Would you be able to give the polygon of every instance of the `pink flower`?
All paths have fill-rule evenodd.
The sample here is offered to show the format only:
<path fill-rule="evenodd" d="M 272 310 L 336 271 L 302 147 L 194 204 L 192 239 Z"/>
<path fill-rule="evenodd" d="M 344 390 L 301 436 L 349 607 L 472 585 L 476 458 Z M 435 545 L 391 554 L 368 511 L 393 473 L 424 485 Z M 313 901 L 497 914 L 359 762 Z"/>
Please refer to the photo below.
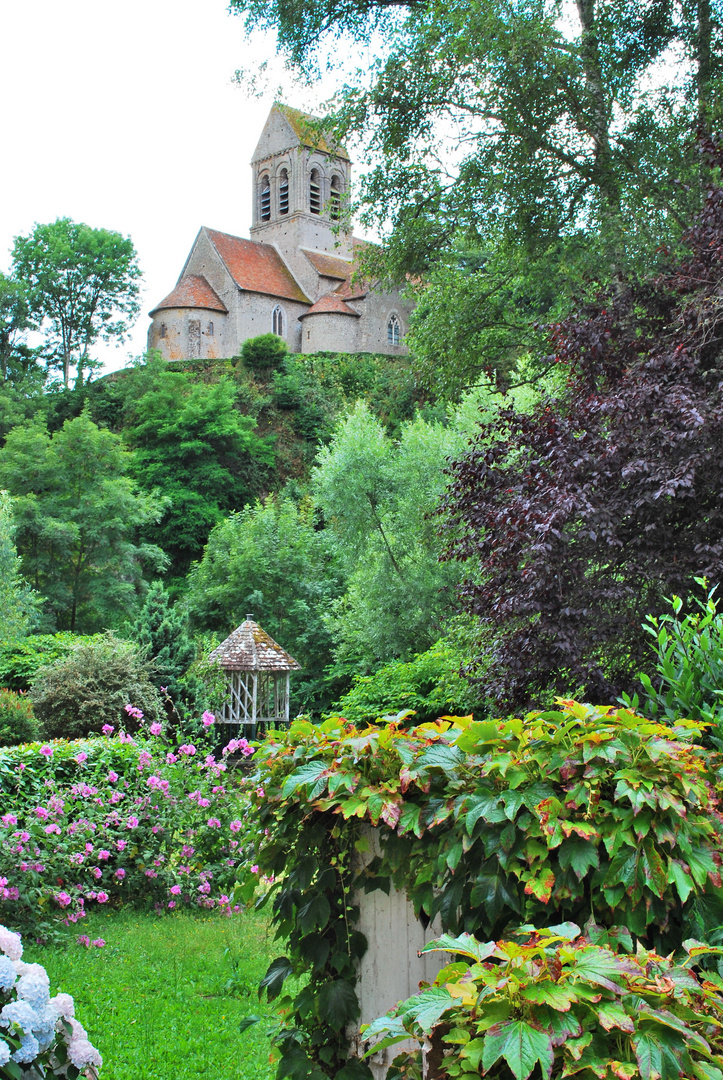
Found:
<path fill-rule="evenodd" d="M 126 871 L 122 868 L 117 868 L 114 875 L 118 880 L 122 880 L 126 875 Z"/>
<path fill-rule="evenodd" d="M 162 726 L 160 722 L 155 722 L 150 725 L 150 733 L 155 736 L 159 736 L 162 731 Z"/>
<path fill-rule="evenodd" d="M 265 795 L 265 789 L 261 786 L 260 786 L 256 788 L 256 794 L 259 798 L 263 798 Z"/>
<path fill-rule="evenodd" d="M 35 812 L 38 818 L 42 820 L 46 820 L 49 816 L 49 812 L 46 808 L 42 806 L 35 807 Z"/>
<path fill-rule="evenodd" d="M 177 884 L 173 884 L 175 885 L 171 886 L 170 891 L 173 895 L 180 895 L 181 891 L 181 886 Z"/>
<path fill-rule="evenodd" d="M 176 763 L 178 759 L 176 755 L 170 752 L 166 753 L 166 760 L 168 764 L 172 764 Z"/>
<path fill-rule="evenodd" d="M 185 744 L 179 747 L 179 752 L 188 756 L 192 756 L 196 754 L 196 747 L 192 744 Z"/>
<path fill-rule="evenodd" d="M 119 778 L 118 774 L 114 771 L 110 770 L 107 777 L 109 783 L 116 783 Z"/>
<path fill-rule="evenodd" d="M 110 851 L 104 849 L 100 849 L 98 853 L 98 857 L 99 861 L 104 861 L 110 859 Z"/>
<path fill-rule="evenodd" d="M 212 726 L 215 722 L 215 714 L 207 710 L 203 713 L 202 718 L 202 722 L 204 727 L 208 727 Z"/>
<path fill-rule="evenodd" d="M 109 898 L 108 894 L 102 891 L 97 893 L 96 898 L 98 903 L 106 903 Z"/>
<path fill-rule="evenodd" d="M 127 845 L 127 841 L 122 839 L 116 842 L 116 847 L 118 851 L 122 852 Z"/>
<path fill-rule="evenodd" d="M 146 751 L 142 750 L 139 755 L 138 762 L 138 770 L 141 771 L 148 765 L 152 763 L 152 755 Z"/>
<path fill-rule="evenodd" d="M 208 826 L 214 828 L 220 828 L 221 824 L 220 820 L 216 818 L 212 817 L 207 820 Z"/>
<path fill-rule="evenodd" d="M 91 872 L 92 876 L 98 880 L 102 879 L 102 871 L 98 866 L 92 868 Z"/>
<path fill-rule="evenodd" d="M 17 816 L 11 813 L 8 813 L 1 818 L 2 825 L 7 828 L 13 826 L 17 825 Z"/>
<path fill-rule="evenodd" d="M 131 717 L 139 721 L 143 719 L 144 715 L 141 709 L 128 704 L 124 706 L 124 708 L 127 714 Z"/>
<path fill-rule="evenodd" d="M 82 764 L 84 762 L 88 759 L 88 754 L 82 751 L 75 756 L 75 759 L 78 764 Z"/>
<path fill-rule="evenodd" d="M 55 899 L 59 906 L 63 907 L 67 907 L 72 903 L 72 899 L 70 895 L 64 891 L 59 892 L 61 893 L 56 894 Z"/>
<path fill-rule="evenodd" d="M 85 947 L 89 947 L 91 943 L 89 937 L 85 935 L 79 935 L 76 940 L 78 945 Z"/>
<path fill-rule="evenodd" d="M 176 905 L 176 901 L 172 900 L 170 902 L 169 900 L 168 905 L 167 905 L 169 909 L 174 909 Z"/>
<path fill-rule="evenodd" d="M 131 829 L 136 828 L 139 824 L 139 819 L 134 815 L 130 815 L 126 823 L 126 828 Z"/>
<path fill-rule="evenodd" d="M 259 866 L 256 864 L 252 865 L 251 864 L 250 871 L 256 875 L 259 871 Z"/>
<path fill-rule="evenodd" d="M 101 729 L 103 734 L 107 736 L 111 736 L 114 730 L 114 726 L 109 724 L 104 724 Z"/>
<path fill-rule="evenodd" d="M 230 827 L 231 831 L 235 833 L 239 832 L 242 828 L 243 823 L 239 820 L 235 820 L 230 823 Z"/>
<path fill-rule="evenodd" d="M 45 826 L 44 830 L 47 835 L 56 834 L 60 835 L 61 831 L 60 827 L 56 824 L 52 824 Z"/>
<path fill-rule="evenodd" d="M 49 758 L 53 755 L 53 748 L 46 744 L 41 747 L 39 752 L 46 757 Z"/>
<path fill-rule="evenodd" d="M 185 844 L 182 847 L 182 853 L 181 851 L 183 857 L 189 857 L 194 854 L 195 850 L 192 846 Z"/>
<path fill-rule="evenodd" d="M 91 944 L 96 947 L 100 948 L 104 947 L 106 943 L 104 939 L 98 938 L 93 940 Z"/>

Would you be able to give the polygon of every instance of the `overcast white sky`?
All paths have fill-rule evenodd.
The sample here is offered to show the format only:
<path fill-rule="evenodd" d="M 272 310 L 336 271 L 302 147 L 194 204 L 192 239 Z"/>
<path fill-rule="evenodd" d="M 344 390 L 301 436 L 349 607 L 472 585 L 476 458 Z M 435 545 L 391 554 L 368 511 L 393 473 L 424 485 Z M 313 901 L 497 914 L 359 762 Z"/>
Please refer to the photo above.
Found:
<path fill-rule="evenodd" d="M 107 370 L 123 367 L 129 356 L 144 352 L 148 321 L 146 314 L 174 285 L 199 226 L 204 225 L 247 236 L 250 223 L 250 158 L 274 96 L 251 100 L 231 81 L 234 71 L 273 57 L 273 39 L 247 41 L 241 19 L 227 15 L 226 0 L 130 0 L 114 5 L 93 0 L 35 0 L 0 5 L 0 99 L 3 103 L 3 159 L 0 174 L 0 270 L 9 271 L 13 237 L 30 231 L 35 222 L 50 222 L 62 215 L 132 236 L 144 275 L 143 309 L 130 342 L 119 348 L 97 345 Z M 288 78 L 287 101 L 302 108 L 314 109 L 327 91 L 294 90 Z"/>

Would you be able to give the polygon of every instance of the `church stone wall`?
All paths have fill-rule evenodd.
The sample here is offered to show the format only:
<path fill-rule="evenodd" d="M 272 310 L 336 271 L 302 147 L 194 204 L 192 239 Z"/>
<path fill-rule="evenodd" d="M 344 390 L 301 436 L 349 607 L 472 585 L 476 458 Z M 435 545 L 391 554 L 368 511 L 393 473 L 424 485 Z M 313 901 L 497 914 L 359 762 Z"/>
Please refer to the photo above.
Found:
<path fill-rule="evenodd" d="M 385 293 L 377 293 L 370 291 L 363 301 L 349 301 L 349 306 L 353 307 L 361 313 L 359 332 L 359 351 L 390 355 L 408 355 L 409 350 L 405 340 L 409 327 L 409 320 L 411 312 L 411 305 L 403 300 L 398 290 Z M 389 343 L 387 330 L 389 319 L 392 314 L 396 314 L 401 326 L 400 345 L 394 346 Z"/>
<path fill-rule="evenodd" d="M 298 302 L 255 293 L 239 292 L 237 302 L 238 317 L 237 321 L 238 333 L 234 349 L 226 355 L 232 356 L 239 352 L 243 342 L 250 338 L 273 332 L 273 311 L 279 305 L 283 315 L 283 337 L 291 352 L 301 352 L 301 324 L 298 317 L 307 311 L 308 307 Z"/>
<path fill-rule="evenodd" d="M 156 313 L 149 328 L 148 343 L 149 349 L 158 349 L 165 360 L 196 359 L 216 359 L 226 356 L 224 349 L 226 316 L 222 312 L 199 309 L 164 309 Z"/>
<path fill-rule="evenodd" d="M 360 351 L 359 340 L 359 319 L 349 315 L 331 312 L 320 312 L 308 316 L 301 320 L 302 331 L 301 352 L 311 354 L 322 351 L 355 352 Z"/>

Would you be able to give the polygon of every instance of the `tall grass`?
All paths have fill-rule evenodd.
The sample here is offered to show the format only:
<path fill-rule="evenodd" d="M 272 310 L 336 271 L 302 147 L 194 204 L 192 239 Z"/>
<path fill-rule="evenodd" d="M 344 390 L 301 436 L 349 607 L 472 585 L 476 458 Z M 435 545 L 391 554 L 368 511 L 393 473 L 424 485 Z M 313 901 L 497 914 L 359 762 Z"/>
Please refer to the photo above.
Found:
<path fill-rule="evenodd" d="M 246 1077 L 270 1080 L 268 1024 L 261 1023 L 240 1034 L 239 1023 L 245 1016 L 262 1013 L 256 990 L 271 957 L 272 946 L 266 935 L 266 922 L 253 914 L 229 918 L 181 913 L 160 917 L 123 912 L 92 915 L 78 924 L 78 933 L 106 940 L 105 948 L 38 946 L 25 939 L 24 960 L 42 963 L 50 975 L 52 993 L 62 990 L 74 996 L 77 1016 L 104 1057 L 101 1080 L 229 1080 Z"/>

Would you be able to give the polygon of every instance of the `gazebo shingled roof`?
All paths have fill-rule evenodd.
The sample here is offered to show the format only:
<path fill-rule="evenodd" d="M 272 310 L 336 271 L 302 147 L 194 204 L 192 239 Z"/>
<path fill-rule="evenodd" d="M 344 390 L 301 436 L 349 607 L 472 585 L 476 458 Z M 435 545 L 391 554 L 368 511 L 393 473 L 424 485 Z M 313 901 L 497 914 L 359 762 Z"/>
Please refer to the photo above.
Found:
<path fill-rule="evenodd" d="M 271 672 L 284 672 L 301 669 L 301 665 L 263 630 L 248 614 L 246 620 L 238 627 L 210 654 L 209 659 L 217 662 L 222 669 L 228 671 Z"/>

